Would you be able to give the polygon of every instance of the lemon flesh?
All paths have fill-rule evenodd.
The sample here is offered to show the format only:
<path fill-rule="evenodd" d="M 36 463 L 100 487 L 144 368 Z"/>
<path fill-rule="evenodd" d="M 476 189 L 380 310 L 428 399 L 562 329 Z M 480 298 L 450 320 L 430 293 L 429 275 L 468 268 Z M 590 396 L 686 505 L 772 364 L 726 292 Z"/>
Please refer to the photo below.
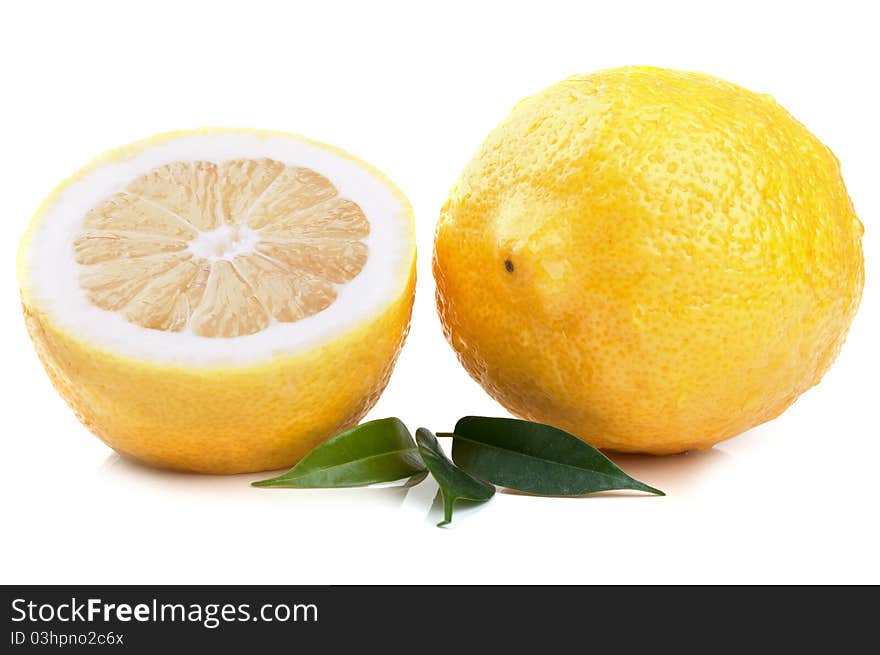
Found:
<path fill-rule="evenodd" d="M 756 94 L 708 75 L 633 66 L 572 77 L 522 102 L 489 136 L 454 186 L 437 225 L 433 263 L 439 313 L 448 339 L 466 369 L 495 398 L 517 416 L 558 426 L 597 446 L 620 451 L 666 454 L 707 447 L 777 416 L 823 376 L 839 352 L 859 303 L 863 284 L 862 232 L 833 154 L 769 96 Z"/>
<path fill-rule="evenodd" d="M 174 331 L 190 328 L 195 335 L 210 337 L 234 337 L 263 331 L 272 321 L 293 322 L 325 310 L 336 298 L 335 285 L 348 282 L 361 271 L 369 254 L 364 239 L 371 228 L 359 205 L 340 196 L 330 180 L 308 168 L 287 166 L 271 159 L 251 160 L 236 159 L 219 163 L 200 161 L 168 164 L 131 181 L 124 190 L 103 201 L 86 215 L 74 244 L 75 259 L 82 267 L 79 281 L 91 303 L 105 310 L 121 312 L 128 321 L 147 328 Z"/>
<path fill-rule="evenodd" d="M 324 439 L 356 423 L 380 397 L 407 332 L 413 297 L 415 252 L 412 213 L 408 202 L 384 176 L 344 152 L 291 135 L 244 130 L 204 130 L 163 135 L 106 154 L 61 185 L 35 215 L 19 253 L 19 275 L 26 321 L 38 353 L 52 381 L 86 426 L 116 450 L 154 465 L 201 472 L 232 473 L 288 467 Z"/>

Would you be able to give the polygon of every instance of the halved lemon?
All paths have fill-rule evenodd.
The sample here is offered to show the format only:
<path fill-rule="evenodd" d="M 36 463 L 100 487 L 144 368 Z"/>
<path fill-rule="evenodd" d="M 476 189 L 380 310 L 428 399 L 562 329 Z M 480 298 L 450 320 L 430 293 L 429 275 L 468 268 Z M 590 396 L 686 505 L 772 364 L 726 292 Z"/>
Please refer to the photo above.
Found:
<path fill-rule="evenodd" d="M 231 473 L 274 469 L 291 465 L 322 440 L 357 423 L 375 403 L 386 384 L 408 329 L 415 285 L 415 247 L 412 209 L 402 193 L 376 169 L 337 149 L 296 136 L 262 131 L 212 129 L 159 135 L 103 155 L 58 187 L 35 215 L 20 248 L 18 269 L 26 322 L 37 351 L 53 383 L 84 424 L 115 450 L 157 466 L 212 473 Z"/>

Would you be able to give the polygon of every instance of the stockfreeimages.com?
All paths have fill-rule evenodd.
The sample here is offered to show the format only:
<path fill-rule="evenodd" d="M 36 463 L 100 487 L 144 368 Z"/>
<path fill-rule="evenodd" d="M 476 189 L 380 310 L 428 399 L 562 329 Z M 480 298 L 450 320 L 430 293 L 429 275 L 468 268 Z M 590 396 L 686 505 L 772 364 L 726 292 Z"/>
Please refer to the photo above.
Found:
<path fill-rule="evenodd" d="M 69 623 L 124 622 L 183 622 L 198 623 L 208 629 L 214 629 L 224 623 L 253 621 L 272 622 L 318 622 L 318 607 L 314 604 L 290 603 L 262 604 L 255 608 L 248 603 L 237 604 L 227 603 L 165 603 L 153 598 L 150 602 L 133 604 L 106 602 L 99 598 L 80 600 L 73 598 L 68 602 L 54 603 L 39 603 L 21 598 L 12 601 L 12 622 L 59 622 Z"/>

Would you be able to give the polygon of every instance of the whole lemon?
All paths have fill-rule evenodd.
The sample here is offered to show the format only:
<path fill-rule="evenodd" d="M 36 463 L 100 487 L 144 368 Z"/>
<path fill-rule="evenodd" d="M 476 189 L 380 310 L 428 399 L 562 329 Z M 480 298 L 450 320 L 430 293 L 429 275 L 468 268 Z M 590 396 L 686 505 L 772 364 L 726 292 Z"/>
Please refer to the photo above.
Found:
<path fill-rule="evenodd" d="M 497 400 L 516 415 L 560 427 L 599 447 L 621 451 L 663 454 L 710 446 L 779 415 L 804 391 L 818 383 L 839 352 L 859 303 L 863 284 L 862 225 L 856 217 L 834 154 L 771 98 L 704 74 L 631 66 L 570 78 L 524 101 L 489 136 L 453 188 L 437 226 L 433 264 L 438 308 L 445 334 L 468 372 Z"/>

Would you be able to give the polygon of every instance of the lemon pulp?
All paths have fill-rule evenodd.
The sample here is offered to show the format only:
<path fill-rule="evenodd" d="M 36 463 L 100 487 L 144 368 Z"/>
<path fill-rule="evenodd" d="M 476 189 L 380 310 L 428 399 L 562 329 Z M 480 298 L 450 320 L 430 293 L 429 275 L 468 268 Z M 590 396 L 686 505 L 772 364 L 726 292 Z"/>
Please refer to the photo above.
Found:
<path fill-rule="evenodd" d="M 237 160 L 216 163 L 202 161 L 168 164 L 131 181 L 126 189 L 101 202 L 87 214 L 74 244 L 76 260 L 81 266 L 80 282 L 91 302 L 102 309 L 121 313 L 129 322 L 148 328 L 171 331 L 191 330 L 196 335 L 208 337 L 232 337 L 258 332 L 274 321 L 293 322 L 322 311 L 336 299 L 335 285 L 347 283 L 362 270 L 369 252 L 362 239 L 369 234 L 370 226 L 359 205 L 340 196 L 330 180 L 309 168 L 293 167 L 269 159 Z"/>

